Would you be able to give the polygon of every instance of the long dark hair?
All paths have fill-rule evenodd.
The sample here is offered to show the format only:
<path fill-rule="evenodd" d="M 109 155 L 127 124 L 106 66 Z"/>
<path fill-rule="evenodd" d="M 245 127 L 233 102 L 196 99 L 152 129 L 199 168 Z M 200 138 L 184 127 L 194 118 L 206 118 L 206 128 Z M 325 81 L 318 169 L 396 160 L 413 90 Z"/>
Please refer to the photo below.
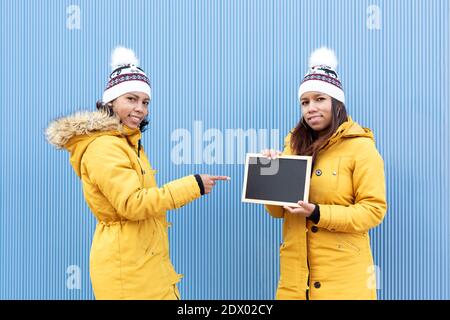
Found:
<path fill-rule="evenodd" d="M 336 99 L 332 98 L 332 115 L 331 124 L 323 135 L 319 137 L 319 134 L 310 127 L 302 117 L 292 132 L 291 139 L 291 148 L 294 154 L 301 155 L 312 156 L 314 161 L 318 151 L 323 145 L 336 131 L 339 126 L 347 120 L 347 112 L 344 104 Z"/>
<path fill-rule="evenodd" d="M 106 104 L 103 104 L 100 100 L 96 102 L 96 108 L 101 111 L 107 112 L 111 117 L 114 116 L 114 113 L 111 107 Z M 147 116 L 141 121 L 139 128 L 141 132 L 144 132 L 146 130 L 149 123 Z"/>

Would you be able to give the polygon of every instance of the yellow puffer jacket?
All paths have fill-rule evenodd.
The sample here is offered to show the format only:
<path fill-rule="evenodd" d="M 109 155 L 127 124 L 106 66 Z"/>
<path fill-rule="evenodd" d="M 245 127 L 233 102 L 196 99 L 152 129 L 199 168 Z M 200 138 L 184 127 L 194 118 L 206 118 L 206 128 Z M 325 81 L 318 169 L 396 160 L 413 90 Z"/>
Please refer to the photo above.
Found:
<path fill-rule="evenodd" d="M 280 276 L 276 299 L 376 299 L 376 277 L 370 245 L 368 231 L 380 224 L 386 214 L 385 182 L 383 161 L 375 146 L 373 135 L 369 129 L 361 127 L 350 118 L 344 122 L 319 152 L 312 171 L 309 202 L 318 204 L 320 209 L 320 220 L 316 226 L 311 220 L 291 214 L 278 206 L 265 206 L 273 217 L 284 218 L 283 229 L 283 242 L 280 248 Z M 286 136 L 283 154 L 293 154 L 290 145 L 291 135 Z"/>
<path fill-rule="evenodd" d="M 95 297 L 99 299 L 178 299 L 179 295 L 176 286 L 182 276 L 175 272 L 169 257 L 168 226 L 166 211 L 180 207 L 200 197 L 200 190 L 194 176 L 189 176 L 170 182 L 159 189 L 154 178 L 155 173 L 142 149 L 138 153 L 138 143 L 142 133 L 137 129 L 133 130 L 121 125 L 119 119 L 100 112 L 83 112 L 59 119 L 51 123 L 46 132 L 48 141 L 58 148 L 66 148 L 70 153 L 70 161 L 77 175 L 81 178 L 85 200 L 98 221 L 93 239 L 90 256 L 90 274 Z"/>

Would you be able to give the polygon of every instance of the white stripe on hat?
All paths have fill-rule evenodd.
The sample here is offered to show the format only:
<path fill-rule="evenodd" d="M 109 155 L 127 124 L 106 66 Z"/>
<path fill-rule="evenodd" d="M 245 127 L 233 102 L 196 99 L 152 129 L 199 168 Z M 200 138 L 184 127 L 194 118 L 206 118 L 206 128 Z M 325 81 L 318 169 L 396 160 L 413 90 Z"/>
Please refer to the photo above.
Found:
<path fill-rule="evenodd" d="M 301 103 L 301 97 L 304 93 L 312 91 L 320 92 L 328 95 L 340 101 L 345 104 L 345 94 L 341 89 L 334 85 L 324 81 L 318 80 L 307 80 L 300 85 L 298 92 L 298 98 Z"/>
<path fill-rule="evenodd" d="M 150 101 L 152 99 L 151 90 L 150 86 L 146 83 L 142 81 L 136 80 L 129 80 L 120 83 L 104 91 L 103 96 L 103 103 L 105 104 L 109 102 L 126 93 L 137 91 L 138 92 L 146 93 L 149 97 Z"/>

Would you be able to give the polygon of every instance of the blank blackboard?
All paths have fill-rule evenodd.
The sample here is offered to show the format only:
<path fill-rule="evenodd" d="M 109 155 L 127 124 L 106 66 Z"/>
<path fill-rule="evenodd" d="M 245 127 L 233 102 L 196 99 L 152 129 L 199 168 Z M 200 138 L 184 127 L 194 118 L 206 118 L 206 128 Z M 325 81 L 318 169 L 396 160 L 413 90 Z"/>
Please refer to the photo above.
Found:
<path fill-rule="evenodd" d="M 245 170 L 242 200 L 244 202 L 258 203 L 276 205 L 285 205 L 298 207 L 297 202 L 300 200 L 308 202 L 311 167 L 312 158 L 307 156 L 281 156 L 276 159 L 271 160 L 259 154 L 247 154 L 245 166 Z"/>

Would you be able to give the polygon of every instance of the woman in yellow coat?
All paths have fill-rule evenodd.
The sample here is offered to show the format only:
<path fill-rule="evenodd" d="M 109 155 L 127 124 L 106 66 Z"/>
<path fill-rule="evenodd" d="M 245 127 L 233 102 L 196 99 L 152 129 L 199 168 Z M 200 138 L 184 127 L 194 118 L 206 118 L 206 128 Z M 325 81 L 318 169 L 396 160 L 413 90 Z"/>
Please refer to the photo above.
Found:
<path fill-rule="evenodd" d="M 168 224 L 165 211 L 179 208 L 205 194 L 209 193 L 217 180 L 223 180 L 227 178 L 204 175 L 192 175 L 170 182 L 159 188 L 156 183 L 153 170 L 141 145 L 141 133 L 147 124 L 148 105 L 151 99 L 151 88 L 147 77 L 143 70 L 138 67 L 138 60 L 130 49 L 119 47 L 114 50 L 112 57 L 113 71 L 103 95 L 103 102 L 97 103 L 98 112 L 82 112 L 56 120 L 49 125 L 46 132 L 48 141 L 58 148 L 64 148 L 70 152 L 70 161 L 74 170 L 81 180 L 86 201 L 98 221 L 93 238 L 90 255 L 90 274 L 95 297 L 99 299 L 179 299 L 179 293 L 176 286 L 181 277 L 174 269 L 169 257 Z"/>
<path fill-rule="evenodd" d="M 284 218 L 283 229 L 283 242 L 280 248 L 280 276 L 276 299 L 376 299 L 376 267 L 373 262 L 368 231 L 382 222 L 386 211 L 384 163 L 376 148 L 373 134 L 369 129 L 361 127 L 348 116 L 345 107 L 345 97 L 340 81 L 336 72 L 337 60 L 332 49 L 320 48 L 310 56 L 310 69 L 300 86 L 298 96 L 301 104 L 302 116 L 298 124 L 286 137 L 284 151 L 264 150 L 263 155 L 273 158 L 280 154 L 291 155 L 308 155 L 313 157 L 313 167 L 311 179 L 309 203 L 299 201 L 299 208 L 266 205 L 266 208 L 274 218 Z"/>

